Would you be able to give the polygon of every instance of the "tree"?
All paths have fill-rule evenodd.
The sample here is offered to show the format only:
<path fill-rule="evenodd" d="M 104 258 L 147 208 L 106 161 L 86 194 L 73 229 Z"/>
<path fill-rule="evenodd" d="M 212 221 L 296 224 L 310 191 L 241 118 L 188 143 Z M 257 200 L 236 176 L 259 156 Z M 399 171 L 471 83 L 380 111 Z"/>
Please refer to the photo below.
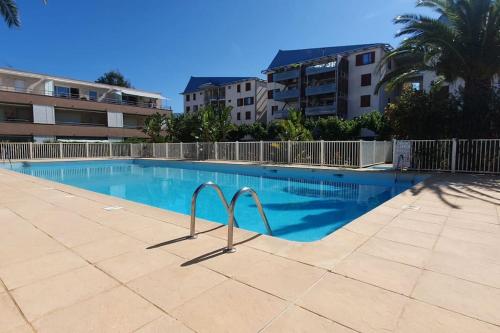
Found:
<path fill-rule="evenodd" d="M 492 96 L 492 81 L 495 75 L 500 72 L 500 0 L 422 0 L 417 3 L 417 7 L 429 7 L 441 16 L 438 20 L 424 15 L 410 14 L 400 15 L 393 21 L 404 26 L 395 37 L 405 37 L 399 47 L 388 53 L 381 63 L 380 70 L 390 61 L 394 60 L 398 67 L 384 76 L 377 86 L 377 91 L 385 82 L 390 89 L 419 75 L 425 70 L 435 71 L 442 81 L 453 82 L 458 79 L 463 80 L 463 109 L 461 122 L 464 126 L 462 134 L 470 137 L 477 136 L 490 127 L 493 120 L 488 106 Z"/>
<path fill-rule="evenodd" d="M 163 114 L 157 112 L 153 114 L 146 117 L 143 130 L 144 133 L 149 136 L 152 142 L 164 142 L 166 138 L 162 137 L 162 132 L 165 128 L 167 121 L 167 116 Z"/>
<path fill-rule="evenodd" d="M 231 112 L 232 108 L 229 106 L 215 106 L 209 105 L 199 109 L 198 114 L 200 121 L 200 133 L 199 140 L 205 142 L 211 142 L 220 141 L 224 140 L 228 133 L 231 127 Z"/>
<path fill-rule="evenodd" d="M 280 120 L 276 122 L 277 128 L 277 135 L 279 139 L 284 141 L 288 140 L 295 141 L 305 141 L 313 139 L 311 133 L 305 126 L 305 121 L 302 113 L 298 110 L 291 109 L 288 113 L 288 118 L 284 120 Z"/>
<path fill-rule="evenodd" d="M 336 117 L 329 117 L 325 118 L 321 118 L 311 123 L 314 139 L 319 140 L 350 140 L 357 139 L 360 134 L 361 126 L 360 122 L 355 119 L 351 120 L 347 120 Z"/>
<path fill-rule="evenodd" d="M 0 0 L 0 12 L 5 22 L 9 28 L 14 27 L 19 27 L 20 25 L 20 21 L 16 2 L 13 0 Z"/>
<path fill-rule="evenodd" d="M 131 84 L 129 80 L 128 80 L 117 70 L 112 70 L 105 73 L 96 80 L 95 82 L 105 84 L 123 87 L 127 88 L 131 88 Z"/>

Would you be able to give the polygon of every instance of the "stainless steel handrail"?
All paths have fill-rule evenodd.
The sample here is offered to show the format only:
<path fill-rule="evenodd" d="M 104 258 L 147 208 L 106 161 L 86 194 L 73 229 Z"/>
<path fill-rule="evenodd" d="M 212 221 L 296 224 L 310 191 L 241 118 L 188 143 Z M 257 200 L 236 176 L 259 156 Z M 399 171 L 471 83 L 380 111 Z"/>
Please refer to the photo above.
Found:
<path fill-rule="evenodd" d="M 234 211 L 236 203 L 238 199 L 242 194 L 246 193 L 250 193 L 256 204 L 259 212 L 269 235 L 272 235 L 272 231 L 270 227 L 269 223 L 264 211 L 260 200 L 256 192 L 251 188 L 247 187 L 243 187 L 234 195 L 229 206 L 228 236 L 227 243 L 226 252 L 236 252 L 233 243 L 233 235 L 235 222 L 234 215 Z"/>
<path fill-rule="evenodd" d="M 192 197 L 191 204 L 191 210 L 190 233 L 190 238 L 196 238 L 195 228 L 196 210 L 196 203 L 198 195 L 204 188 L 209 187 L 213 188 L 216 191 L 224 205 L 229 215 L 229 206 L 226 200 L 220 187 L 216 184 L 210 181 L 200 185 L 194 192 Z M 238 227 L 237 221 L 236 226 Z"/>

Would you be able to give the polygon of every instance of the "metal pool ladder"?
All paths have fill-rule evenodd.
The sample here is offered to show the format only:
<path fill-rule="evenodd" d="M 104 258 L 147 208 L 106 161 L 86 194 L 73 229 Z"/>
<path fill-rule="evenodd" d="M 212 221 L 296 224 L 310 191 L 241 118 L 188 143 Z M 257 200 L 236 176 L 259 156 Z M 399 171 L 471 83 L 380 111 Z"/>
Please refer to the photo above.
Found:
<path fill-rule="evenodd" d="M 218 185 L 210 181 L 200 185 L 194 192 L 192 196 L 191 204 L 191 208 L 190 231 L 190 238 L 194 239 L 197 237 L 195 232 L 196 214 L 196 204 L 197 198 L 199 194 L 204 188 L 209 187 L 213 188 L 217 193 L 219 197 L 224 205 L 229 215 L 230 212 L 229 206 L 221 189 Z M 237 221 L 235 226 L 239 227 L 238 226 Z"/>
<path fill-rule="evenodd" d="M 228 225 L 228 233 L 227 246 L 225 249 L 226 252 L 235 252 L 234 244 L 233 242 L 234 226 L 239 227 L 234 215 L 235 206 L 238 199 L 243 193 L 250 193 L 255 202 L 262 219 L 269 235 L 272 235 L 272 231 L 264 211 L 260 200 L 256 192 L 252 188 L 244 187 L 237 191 L 233 197 L 230 204 L 228 204 L 220 187 L 216 184 L 212 182 L 207 182 L 202 184 L 194 191 L 191 202 L 190 238 L 195 240 L 196 236 L 195 228 L 196 218 L 196 203 L 198 195 L 204 188 L 209 187 L 213 188 L 217 192 L 227 211 L 229 216 Z"/>

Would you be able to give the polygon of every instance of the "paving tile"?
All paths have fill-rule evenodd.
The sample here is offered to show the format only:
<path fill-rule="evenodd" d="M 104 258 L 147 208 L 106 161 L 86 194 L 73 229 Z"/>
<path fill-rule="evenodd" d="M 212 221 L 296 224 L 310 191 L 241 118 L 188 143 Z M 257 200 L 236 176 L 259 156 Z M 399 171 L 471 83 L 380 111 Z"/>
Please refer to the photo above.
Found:
<path fill-rule="evenodd" d="M 377 233 L 375 237 L 394 241 L 402 243 L 416 246 L 429 249 L 432 249 L 436 241 L 437 237 L 436 235 L 429 234 L 397 227 L 387 226 L 378 233 Z"/>
<path fill-rule="evenodd" d="M 101 224 L 108 227 L 121 232 L 126 233 L 140 229 L 143 229 L 149 227 L 153 227 L 162 222 L 160 222 L 153 219 L 142 216 L 126 211 L 118 211 L 106 212 L 97 218 L 91 218 Z"/>
<path fill-rule="evenodd" d="M 29 324 L 26 323 L 24 324 L 11 329 L 5 330 L 0 330 L 0 332 L 5 333 L 32 333 L 34 332 L 32 328 Z"/>
<path fill-rule="evenodd" d="M 355 251 L 405 264 L 417 267 L 424 267 L 424 266 L 432 252 L 431 250 L 406 244 L 391 241 L 389 240 L 374 238 L 370 239 Z"/>
<path fill-rule="evenodd" d="M 446 220 L 446 216 L 435 215 L 426 213 L 420 211 L 416 211 L 408 210 L 399 215 L 400 218 L 408 218 L 408 219 L 420 221 L 432 223 L 443 224 Z"/>
<path fill-rule="evenodd" d="M 207 290 L 223 282 L 226 278 L 219 274 L 202 267 L 196 266 L 183 267 L 176 265 L 172 265 L 156 271 L 132 281 L 128 283 L 129 287 L 150 301 L 168 312 L 192 298 L 197 296 Z"/>
<path fill-rule="evenodd" d="M 412 295 L 416 299 L 453 311 L 497 325 L 500 325 L 500 313 L 498 310 L 500 307 L 500 289 L 490 287 L 467 281 L 453 277 L 428 271 L 425 271 L 421 278 L 417 283 Z"/>
<path fill-rule="evenodd" d="M 498 224 L 499 222 L 498 214 L 497 216 L 491 215 L 485 215 L 474 213 L 470 213 L 458 211 L 453 210 L 450 214 L 450 218 L 459 218 L 468 220 L 472 221 L 476 221 L 480 222 Z"/>
<path fill-rule="evenodd" d="M 192 333 L 194 332 L 179 321 L 167 315 L 165 315 L 149 323 L 141 328 L 134 332 L 139 333 L 163 333 L 167 332 L 184 333 Z"/>
<path fill-rule="evenodd" d="M 257 332 L 266 325 L 269 321 L 280 313 L 286 306 L 285 302 L 273 296 L 233 280 L 229 280 L 211 289 L 186 303 L 173 311 L 173 315 L 181 320 L 197 332 L 237 332 L 241 333 L 250 332 Z"/>
<path fill-rule="evenodd" d="M 365 219 L 358 219 L 354 221 L 349 223 L 344 226 L 345 229 L 350 231 L 368 236 L 372 236 L 378 232 L 383 228 L 385 224 L 379 223 Z"/>
<path fill-rule="evenodd" d="M 279 257 L 257 250 L 243 247 L 239 247 L 235 253 L 228 253 L 216 256 L 201 263 L 209 268 L 227 276 L 231 276 L 237 280 L 243 282 L 282 298 L 293 300 L 303 293 L 324 275 L 325 270 L 317 268 Z"/>
<path fill-rule="evenodd" d="M 402 228 L 415 231 L 437 235 L 441 232 L 442 228 L 440 224 L 433 223 L 431 222 L 427 222 L 405 218 L 400 218 L 398 217 L 391 222 L 390 225 L 391 226 Z"/>
<path fill-rule="evenodd" d="M 355 331 L 340 325 L 332 321 L 296 306 L 293 306 L 288 309 L 261 332 L 270 333 L 279 333 L 283 332 L 292 333 L 306 333 L 311 332 L 320 333 L 324 332 L 325 333 L 354 333 Z"/>
<path fill-rule="evenodd" d="M 334 272 L 361 281 L 389 290 L 405 295 L 409 295 L 421 273 L 421 269 L 388 260 L 357 252 L 350 255 L 334 267 Z"/>
<path fill-rule="evenodd" d="M 328 318 L 336 322 L 361 332 L 391 332 L 395 327 L 400 314 L 407 299 L 406 297 L 351 279 L 335 274 L 329 274 L 317 284 L 303 297 L 297 303 L 303 307 Z"/>
<path fill-rule="evenodd" d="M 438 252 L 442 252 L 454 254 L 461 257 L 471 259 L 485 261 L 490 261 L 497 264 L 500 264 L 500 247 L 493 247 L 478 243 L 457 240 L 445 237 L 440 237 L 437 242 L 434 250 Z"/>
<path fill-rule="evenodd" d="M 426 269 L 436 272 L 453 276 L 474 282 L 488 285 L 493 287 L 500 288 L 500 265 L 479 260 L 467 260 L 460 256 L 452 254 L 438 252 L 434 252 L 430 258 L 426 266 Z"/>
<path fill-rule="evenodd" d="M 70 332 L 75 333 L 82 332 L 131 332 L 151 321 L 162 316 L 162 312 L 158 309 L 126 288 L 124 287 L 118 287 L 93 297 L 84 301 L 51 313 L 35 321 L 33 324 L 38 332 L 65 333 Z"/>
<path fill-rule="evenodd" d="M 368 236 L 359 234 L 343 229 L 339 229 L 322 241 L 296 244 L 293 246 L 288 247 L 277 253 L 278 255 L 298 261 L 319 267 L 330 269 L 341 260 L 351 253 L 368 239 Z"/>
<path fill-rule="evenodd" d="M 87 260 L 93 263 L 125 253 L 146 248 L 146 244 L 142 242 L 125 235 L 120 235 L 116 237 L 107 238 L 75 247 L 74 250 Z"/>
<path fill-rule="evenodd" d="M 12 300 L 6 292 L 2 292 L 4 293 L 0 293 L 0 332 L 6 332 L 10 331 L 14 332 L 14 329 L 27 325 L 18 309 Z"/>
<path fill-rule="evenodd" d="M 132 237 L 142 241 L 150 245 L 154 245 L 163 243 L 182 237 L 189 235 L 189 230 L 167 223 L 158 223 L 157 225 L 126 232 L 126 234 Z"/>
<path fill-rule="evenodd" d="M 202 256 L 204 256 L 213 252 L 223 249 L 227 246 L 227 242 L 224 240 L 219 238 L 203 235 L 198 235 L 197 239 L 184 239 L 181 241 L 171 243 L 160 247 L 163 250 L 168 252 L 190 260 Z"/>
<path fill-rule="evenodd" d="M 173 264 L 179 265 L 183 261 L 179 258 L 162 250 L 156 249 L 143 249 L 136 251 L 127 253 L 99 262 L 97 266 L 121 282 L 125 283 L 139 277 Z"/>
<path fill-rule="evenodd" d="M 482 244 L 489 246 L 495 247 L 499 247 L 500 241 L 500 234 L 465 229 L 446 226 L 445 227 L 442 232 L 442 236 L 454 239 Z"/>
<path fill-rule="evenodd" d="M 448 218 L 447 222 L 447 226 L 458 228 L 480 231 L 497 234 L 500 234 L 500 224 L 496 224 L 481 222 L 458 218 Z"/>
<path fill-rule="evenodd" d="M 76 255 L 68 251 L 63 251 L 46 255 L 38 258 L 9 265 L 0 268 L 0 277 L 4 282 L 8 289 L 13 289 L 56 275 L 87 265 L 85 261 Z"/>
<path fill-rule="evenodd" d="M 117 282 L 98 270 L 92 267 L 86 267 L 75 270 L 16 289 L 11 293 L 27 318 L 31 321 L 49 312 L 72 304 L 111 288 L 117 285 Z"/>
<path fill-rule="evenodd" d="M 399 321 L 395 332 L 400 333 L 420 333 L 422 332 L 431 333 L 496 333 L 500 332 L 500 328 L 496 326 L 449 311 L 424 303 L 412 300 L 408 302 Z"/>

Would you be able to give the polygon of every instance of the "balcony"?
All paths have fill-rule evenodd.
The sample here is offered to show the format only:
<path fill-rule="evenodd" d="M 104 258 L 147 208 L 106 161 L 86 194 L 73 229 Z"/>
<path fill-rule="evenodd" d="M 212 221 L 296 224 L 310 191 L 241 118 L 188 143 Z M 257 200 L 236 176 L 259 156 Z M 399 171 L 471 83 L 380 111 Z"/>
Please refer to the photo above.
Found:
<path fill-rule="evenodd" d="M 296 89 L 280 90 L 275 90 L 274 93 L 274 100 L 279 101 L 284 101 L 298 98 L 299 96 L 299 90 L 295 88 Z"/>
<path fill-rule="evenodd" d="M 336 68 L 335 66 L 326 67 L 328 66 L 320 66 L 322 67 L 317 66 L 314 66 L 306 68 L 306 75 L 315 75 L 325 73 L 335 72 Z"/>
<path fill-rule="evenodd" d="M 337 104 L 331 104 L 333 105 L 316 106 L 306 107 L 305 111 L 305 115 L 308 116 L 316 116 L 331 115 L 335 115 L 337 110 L 336 105 Z"/>
<path fill-rule="evenodd" d="M 11 86 L 4 86 L 0 86 L 0 92 L 10 92 L 42 96 L 75 101 L 86 101 L 94 103 L 99 103 L 129 106 L 152 109 L 171 110 L 171 108 L 163 105 L 154 100 L 147 101 L 141 100 L 141 96 L 127 95 L 124 100 L 102 96 L 88 96 L 79 93 L 78 89 L 69 90 L 68 92 L 64 92 L 44 89 L 22 88 Z"/>
<path fill-rule="evenodd" d="M 311 86 L 306 88 L 305 92 L 306 96 L 311 96 L 325 94 L 335 93 L 336 91 L 336 84 L 334 83 L 330 83 L 328 84 L 324 84 L 316 86 Z"/>
<path fill-rule="evenodd" d="M 280 111 L 275 111 L 273 114 L 273 118 L 278 120 L 281 119 L 287 119 L 288 117 L 288 110 L 278 110 Z"/>
<path fill-rule="evenodd" d="M 299 77 L 299 71 L 297 68 L 296 70 L 292 70 L 283 72 L 278 72 L 273 74 L 273 81 L 275 82 L 284 81 L 297 78 Z"/>

